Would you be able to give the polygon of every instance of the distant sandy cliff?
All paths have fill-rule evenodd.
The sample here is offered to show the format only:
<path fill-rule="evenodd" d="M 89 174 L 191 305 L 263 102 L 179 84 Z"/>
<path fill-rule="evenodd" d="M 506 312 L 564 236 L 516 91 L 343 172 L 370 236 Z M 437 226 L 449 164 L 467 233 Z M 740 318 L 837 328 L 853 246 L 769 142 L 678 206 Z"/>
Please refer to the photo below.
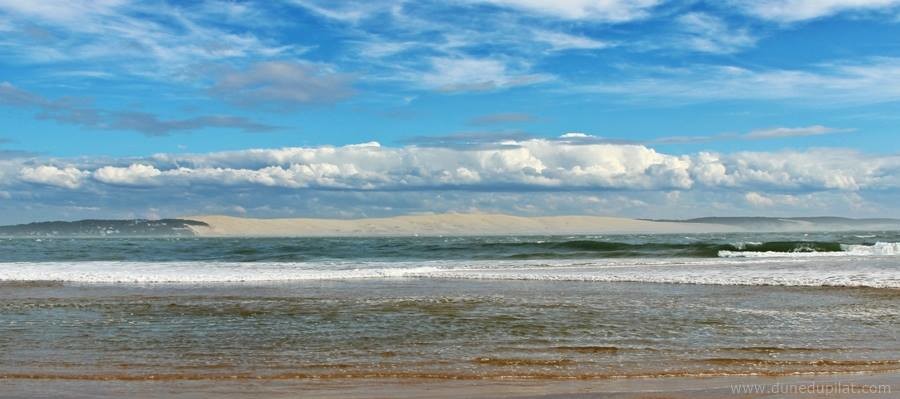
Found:
<path fill-rule="evenodd" d="M 418 215 L 344 220 L 340 219 L 299 218 L 285 219 L 266 219 L 244 218 L 216 215 L 186 216 L 185 219 L 203 222 L 209 226 L 196 225 L 190 227 L 197 235 L 209 236 L 398 236 L 421 235 L 425 236 L 446 235 L 546 235 L 632 233 L 691 233 L 739 231 L 737 227 L 715 224 L 648 221 L 624 218 L 589 216 L 567 216 L 525 217 L 497 214 L 452 214 Z"/>

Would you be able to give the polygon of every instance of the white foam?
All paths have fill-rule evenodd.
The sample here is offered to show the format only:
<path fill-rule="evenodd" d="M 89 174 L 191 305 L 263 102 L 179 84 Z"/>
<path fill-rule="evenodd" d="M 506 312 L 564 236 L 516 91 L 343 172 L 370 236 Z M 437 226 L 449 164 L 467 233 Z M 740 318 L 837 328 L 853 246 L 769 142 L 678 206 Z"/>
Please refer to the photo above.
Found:
<path fill-rule="evenodd" d="M 900 254 L 900 243 L 878 242 L 873 245 L 841 245 L 844 252 L 857 256 L 866 255 L 889 256 Z"/>
<path fill-rule="evenodd" d="M 863 258 L 766 259 L 631 259 L 584 261 L 555 260 L 551 261 L 471 261 L 319 263 L 151 262 L 90 262 L 0 263 L 0 281 L 57 281 L 81 283 L 120 284 L 171 283 L 283 283 L 316 280 L 382 279 L 403 278 L 498 280 L 536 280 L 559 281 L 670 283 L 679 284 L 812 286 L 830 286 L 900 288 L 900 271 L 895 258 L 867 256 Z"/>
<path fill-rule="evenodd" d="M 20 262 L 18 263 L 0 263 L 0 281 L 55 281 L 97 283 L 201 283 L 256 282 L 383 278 L 405 277 L 412 274 L 436 271 L 435 267 L 377 268 L 345 268 L 335 269 L 320 266 L 314 269 L 304 268 L 303 264 L 291 263 L 186 262 L 42 262 L 30 263 Z"/>
<path fill-rule="evenodd" d="M 733 244 L 733 246 L 740 250 L 741 250 L 745 249 L 747 245 L 760 245 L 763 243 L 761 242 L 754 242 L 750 241 L 752 242 L 738 242 Z"/>
<path fill-rule="evenodd" d="M 827 257 L 892 256 L 900 254 L 900 243 L 877 242 L 875 245 L 841 245 L 842 251 L 822 252 L 811 251 L 799 252 L 752 251 L 734 251 L 724 250 L 718 252 L 718 256 L 722 258 L 796 258 Z"/>

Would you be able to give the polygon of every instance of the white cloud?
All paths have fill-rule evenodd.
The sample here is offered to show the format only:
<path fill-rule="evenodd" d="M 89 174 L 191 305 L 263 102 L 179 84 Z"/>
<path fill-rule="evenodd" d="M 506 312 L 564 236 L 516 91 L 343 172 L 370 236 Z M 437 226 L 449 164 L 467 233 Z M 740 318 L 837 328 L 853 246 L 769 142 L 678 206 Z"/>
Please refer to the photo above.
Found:
<path fill-rule="evenodd" d="M 731 66 L 694 65 L 688 68 L 672 68 L 653 70 L 635 70 L 632 78 L 624 78 L 620 82 L 591 85 L 582 85 L 577 89 L 592 92 L 611 93 L 656 101 L 702 101 L 726 99 L 744 99 L 761 100 L 802 98 L 811 103 L 826 104 L 867 104 L 900 100 L 900 58 L 882 57 L 838 63 L 817 64 L 806 69 L 768 69 L 756 70 Z"/>
<path fill-rule="evenodd" d="M 765 196 L 755 192 L 748 192 L 745 196 L 745 200 L 751 205 L 757 207 L 767 207 L 775 205 L 775 201 Z"/>
<path fill-rule="evenodd" d="M 733 2 L 750 14 L 763 19 L 785 23 L 801 21 L 824 17 L 844 12 L 877 11 L 885 11 L 900 5 L 900 0 L 734 0 Z"/>
<path fill-rule="evenodd" d="M 36 167 L 25 167 L 20 170 L 20 177 L 22 181 L 26 182 L 53 186 L 70 189 L 75 189 L 81 186 L 83 179 L 89 173 L 70 166 L 61 168 L 50 165 L 41 165 Z"/>
<path fill-rule="evenodd" d="M 593 50 L 606 48 L 614 46 L 616 44 L 608 42 L 594 39 L 589 37 L 565 33 L 546 30 L 535 30 L 532 32 L 534 40 L 548 44 L 552 51 L 577 50 Z"/>
<path fill-rule="evenodd" d="M 108 15 L 114 13 L 116 9 L 128 3 L 124 0 L 63 0 L 31 1 L 0 0 L 0 8 L 33 18 L 74 25 L 84 21 L 88 17 L 96 15 Z"/>
<path fill-rule="evenodd" d="M 163 173 L 153 166 L 144 164 L 133 164 L 126 167 L 119 167 L 107 166 L 101 167 L 95 170 L 92 175 L 94 179 L 103 183 L 115 185 L 151 185 L 155 183 L 154 179 Z"/>
<path fill-rule="evenodd" d="M 757 39 L 744 28 L 731 28 L 720 18 L 702 12 L 692 12 L 678 17 L 677 22 L 683 31 L 684 37 L 680 39 L 684 46 L 695 51 L 713 53 L 732 53 L 756 44 Z"/>
<path fill-rule="evenodd" d="M 162 176 L 182 181 L 229 184 L 252 184 L 293 188 L 424 189 L 446 187 L 484 187 L 502 185 L 539 188 L 565 187 L 640 188 L 666 187 L 689 188 L 691 183 L 687 173 L 690 163 L 686 158 L 660 154 L 644 146 L 573 145 L 544 140 L 527 140 L 507 147 L 462 149 L 405 147 L 399 148 L 347 146 L 343 147 L 295 148 L 218 153 L 193 157 L 158 156 L 159 162 L 195 165 L 163 171 Z"/>
<path fill-rule="evenodd" d="M 73 209 L 103 208 L 105 217 L 128 217 L 155 208 L 160 215 L 173 216 L 210 212 L 267 216 L 363 217 L 403 214 L 413 212 L 482 211 L 524 214 L 599 214 L 662 218 L 720 215 L 751 215 L 763 210 L 769 215 L 820 215 L 824 214 L 876 216 L 898 212 L 896 197 L 900 189 L 900 155 L 866 154 L 848 150 L 818 150 L 771 152 L 705 153 L 672 156 L 641 145 L 601 144 L 585 141 L 583 136 L 573 135 L 564 139 L 522 139 L 465 147 L 388 147 L 370 143 L 338 147 L 308 147 L 246 150 L 197 154 L 158 154 L 148 158 L 44 160 L 0 160 L 0 190 L 9 194 L 0 204 L 0 219 L 10 222 L 63 217 L 97 217 L 94 213 Z M 49 186 L 66 189 L 63 193 Z"/>
<path fill-rule="evenodd" d="M 574 138 L 578 139 L 583 138 L 590 138 L 594 137 L 594 136 L 579 132 L 569 132 L 563 134 L 559 136 L 559 138 L 564 139 L 570 139 Z"/>
<path fill-rule="evenodd" d="M 426 88 L 449 92 L 478 91 L 488 91 L 534 84 L 550 80 L 551 76 L 543 74 L 530 74 L 526 72 L 511 71 L 505 62 L 494 59 L 471 58 L 467 57 L 458 58 L 442 57 L 433 57 L 431 61 L 432 70 L 417 78 Z"/>
<path fill-rule="evenodd" d="M 395 1 L 383 0 L 375 2 L 369 1 L 346 1 L 340 2 L 308 0 L 293 0 L 292 3 L 305 8 L 317 14 L 333 20 L 350 23 L 357 23 L 378 13 L 388 11 L 399 3 Z"/>
<path fill-rule="evenodd" d="M 763 193 L 770 191 L 782 192 L 887 190 L 900 188 L 900 155 L 869 155 L 847 150 L 821 150 L 773 152 L 703 153 L 692 155 L 669 155 L 641 145 L 597 143 L 583 140 L 586 136 L 569 135 L 562 139 L 523 139 L 466 147 L 385 147 L 372 142 L 359 145 L 248 150 L 189 155 L 161 154 L 141 160 L 95 164 L 76 164 L 62 168 L 50 165 L 24 166 L 17 175 L 21 181 L 75 189 L 84 185 L 87 176 L 94 185 L 181 187 L 200 186 L 223 187 L 263 187 L 316 190 L 429 190 L 462 189 L 480 191 L 507 189 L 516 191 L 589 189 L 642 190 L 736 190 Z"/>
<path fill-rule="evenodd" d="M 721 169 L 717 165 L 722 165 L 725 169 L 725 173 L 709 174 L 714 180 L 736 187 L 805 191 L 806 190 L 834 190 L 855 191 L 863 189 L 887 189 L 900 187 L 900 155 L 868 156 L 854 151 L 844 150 L 810 150 L 805 152 L 789 151 L 772 153 L 764 152 L 742 152 L 729 155 L 717 155 L 703 159 L 698 157 L 699 165 Z"/>
<path fill-rule="evenodd" d="M 295 47 L 271 44 L 246 30 L 230 30 L 221 28 L 221 13 L 207 13 L 203 5 L 190 5 L 173 6 L 121 0 L 88 1 L 84 0 L 18 1 L 0 0 L 0 11 L 13 16 L 14 30 L 23 31 L 35 26 L 64 32 L 65 37 L 46 45 L 36 46 L 27 41 L 10 42 L 9 48 L 16 56 L 17 61 L 46 63 L 67 62 L 85 62 L 92 66 L 98 65 L 98 60 L 103 60 L 102 65 L 111 72 L 170 80 L 173 76 L 183 78 L 187 70 L 199 63 L 242 58 L 283 56 L 298 52 Z"/>
<path fill-rule="evenodd" d="M 711 187 L 730 187 L 736 185 L 736 178 L 731 174 L 729 174 L 729 170 L 723 162 L 722 158 L 719 154 L 702 152 L 696 155 L 694 164 L 692 167 L 691 173 L 698 182 Z"/>
<path fill-rule="evenodd" d="M 745 194 L 744 199 L 749 205 L 759 208 L 769 208 L 777 206 L 784 207 L 796 207 L 803 204 L 817 205 L 813 201 L 816 197 L 812 195 L 803 195 L 804 199 L 794 195 L 770 194 L 763 194 L 756 192 L 749 192 Z"/>
<path fill-rule="evenodd" d="M 552 17 L 575 20 L 586 20 L 608 22 L 625 22 L 643 18 L 649 15 L 649 11 L 661 2 L 660 0 L 474 0 L 478 2 L 483 2 L 505 7 L 509 7 Z"/>

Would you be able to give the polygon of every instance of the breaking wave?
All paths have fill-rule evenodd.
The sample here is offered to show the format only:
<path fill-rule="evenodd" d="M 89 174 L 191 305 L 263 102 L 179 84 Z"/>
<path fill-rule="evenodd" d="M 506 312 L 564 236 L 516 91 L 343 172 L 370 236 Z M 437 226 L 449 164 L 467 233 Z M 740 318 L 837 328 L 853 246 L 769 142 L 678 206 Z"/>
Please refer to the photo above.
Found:
<path fill-rule="evenodd" d="M 0 263 L 0 286 L 24 282 L 45 281 L 94 284 L 277 284 L 324 280 L 374 280 L 403 278 L 481 280 L 526 280 L 588 282 L 622 282 L 723 285 L 750 285 L 900 288 L 900 272 L 894 259 L 887 257 L 872 257 L 863 265 L 851 258 L 826 257 L 813 259 L 799 258 L 765 259 L 633 259 L 526 261 L 434 261 L 315 263 L 259 262 L 253 263 L 231 262 L 32 262 Z"/>
<path fill-rule="evenodd" d="M 766 243 L 758 245 L 748 245 L 742 250 L 720 250 L 717 256 L 725 258 L 750 257 L 782 257 L 795 258 L 799 257 L 846 256 L 892 256 L 900 254 L 900 243 L 880 242 L 870 245 L 859 244 L 853 245 L 836 243 L 794 242 L 796 243 L 786 242 L 782 243 Z"/>
<path fill-rule="evenodd" d="M 158 262 L 207 261 L 255 263 L 260 262 L 375 261 L 418 261 L 443 260 L 471 261 L 486 260 L 594 260 L 598 259 L 671 258 L 780 257 L 897 255 L 900 233 L 881 232 L 873 239 L 856 237 L 860 234 L 759 234 L 695 235 L 690 237 L 674 235 L 555 236 L 467 237 L 297 238 L 145 238 L 71 239 L 55 238 L 33 239 L 0 239 L 0 262 L 52 262 L 113 261 Z"/>

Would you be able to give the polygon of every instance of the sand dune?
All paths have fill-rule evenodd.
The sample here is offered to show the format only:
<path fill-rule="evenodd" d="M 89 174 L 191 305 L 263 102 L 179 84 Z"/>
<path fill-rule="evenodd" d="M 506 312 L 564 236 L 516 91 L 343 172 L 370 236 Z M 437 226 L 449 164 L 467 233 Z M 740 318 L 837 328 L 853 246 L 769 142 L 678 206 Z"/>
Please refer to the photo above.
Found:
<path fill-rule="evenodd" d="M 190 226 L 195 233 L 202 236 L 402 236 L 421 235 L 425 236 L 446 235 L 543 235 L 576 234 L 643 233 L 690 233 L 735 231 L 740 229 L 735 227 L 715 224 L 660 222 L 621 218 L 592 216 L 567 216 L 525 217 L 497 214 L 471 214 L 451 213 L 447 214 L 414 215 L 383 218 L 343 219 L 295 218 L 269 219 L 243 218 L 219 215 L 186 216 L 185 219 L 202 221 L 210 226 Z"/>

